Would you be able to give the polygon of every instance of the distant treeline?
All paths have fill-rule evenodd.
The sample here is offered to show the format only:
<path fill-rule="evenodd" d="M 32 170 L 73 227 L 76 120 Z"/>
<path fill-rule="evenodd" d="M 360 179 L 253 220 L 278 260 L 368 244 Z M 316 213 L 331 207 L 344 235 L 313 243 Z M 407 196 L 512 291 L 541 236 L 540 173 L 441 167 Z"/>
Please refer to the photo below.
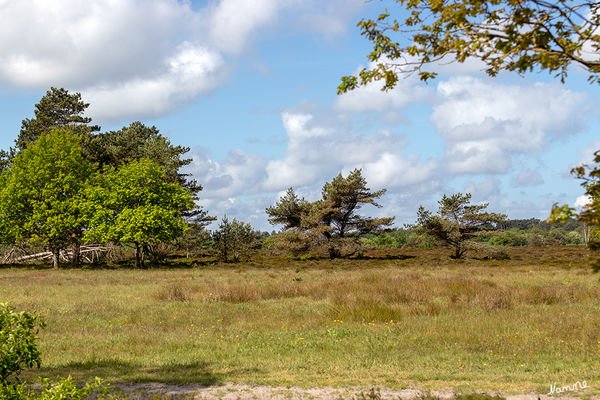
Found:
<path fill-rule="evenodd" d="M 586 226 L 574 219 L 558 224 L 551 224 L 536 218 L 527 219 L 509 219 L 498 224 L 495 231 L 491 231 L 479 237 L 479 242 L 500 246 L 548 246 L 571 245 L 584 245 L 586 241 Z M 375 234 L 366 235 L 363 240 L 366 246 L 374 248 L 427 248 L 436 247 L 437 243 L 432 237 L 415 232 L 412 228 L 389 229 L 389 230 Z"/>

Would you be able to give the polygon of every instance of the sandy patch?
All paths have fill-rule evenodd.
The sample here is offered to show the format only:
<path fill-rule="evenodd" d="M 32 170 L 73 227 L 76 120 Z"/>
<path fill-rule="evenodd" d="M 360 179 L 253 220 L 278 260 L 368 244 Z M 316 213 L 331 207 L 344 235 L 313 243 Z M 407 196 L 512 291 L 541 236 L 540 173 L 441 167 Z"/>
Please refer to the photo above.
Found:
<path fill-rule="evenodd" d="M 370 400 L 369 389 L 354 388 L 350 389 L 327 387 L 306 388 L 294 387 L 276 387 L 255 385 L 233 384 L 226 384 L 219 386 L 204 386 L 191 384 L 179 385 L 156 383 L 142 383 L 138 384 L 115 384 L 111 386 L 122 390 L 132 400 L 140 400 L 151 399 L 157 396 L 174 399 L 215 400 L 352 400 L 364 400 Z M 574 392 L 560 397 L 533 394 L 503 395 L 507 400 L 548 400 L 552 399 L 569 400 L 581 399 L 600 400 L 600 396 L 594 396 L 586 395 L 584 391 L 579 393 Z M 415 389 L 389 389 L 383 388 L 378 390 L 381 400 L 410 400 L 419 398 L 422 392 Z M 430 393 L 442 399 L 451 399 L 455 393 L 450 390 L 430 391 Z"/>

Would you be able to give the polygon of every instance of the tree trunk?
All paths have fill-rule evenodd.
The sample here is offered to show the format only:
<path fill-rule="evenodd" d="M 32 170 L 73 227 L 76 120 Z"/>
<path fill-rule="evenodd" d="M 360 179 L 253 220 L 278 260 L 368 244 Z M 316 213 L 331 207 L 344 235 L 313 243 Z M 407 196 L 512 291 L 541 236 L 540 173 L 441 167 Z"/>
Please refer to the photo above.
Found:
<path fill-rule="evenodd" d="M 454 257 L 450 257 L 456 259 L 461 259 L 464 251 L 461 247 L 460 245 L 456 245 L 455 249 L 455 253 Z"/>
<path fill-rule="evenodd" d="M 337 249 L 333 247 L 330 247 L 328 250 L 329 254 L 329 258 L 332 259 L 339 258 L 341 255 L 340 251 Z"/>
<path fill-rule="evenodd" d="M 53 268 L 55 269 L 59 269 L 60 267 L 60 248 L 53 248 L 52 251 Z"/>
<path fill-rule="evenodd" d="M 71 248 L 72 246 L 72 256 L 71 261 L 74 267 L 79 267 L 81 262 L 81 244 L 78 237 L 76 237 L 72 243 Z"/>
<path fill-rule="evenodd" d="M 141 268 L 141 249 L 139 244 L 137 243 L 135 243 L 135 252 L 136 264 L 136 268 Z"/>
<path fill-rule="evenodd" d="M 146 256 L 149 252 L 149 249 L 147 244 L 143 244 L 141 247 L 141 268 L 145 268 L 145 260 Z"/>

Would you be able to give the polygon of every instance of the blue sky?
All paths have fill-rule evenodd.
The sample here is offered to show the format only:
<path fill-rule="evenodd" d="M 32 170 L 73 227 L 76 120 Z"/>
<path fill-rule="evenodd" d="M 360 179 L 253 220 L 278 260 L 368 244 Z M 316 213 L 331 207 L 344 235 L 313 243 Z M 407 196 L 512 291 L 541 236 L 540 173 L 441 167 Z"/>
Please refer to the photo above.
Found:
<path fill-rule="evenodd" d="M 598 127 L 598 85 L 588 85 L 585 74 L 573 67 L 565 85 L 545 73 L 518 76 L 506 73 L 494 79 L 486 77 L 477 61 L 436 67 L 441 77 L 425 86 L 414 77 L 403 78 L 392 92 L 381 93 L 377 84 L 343 96 L 335 95 L 339 79 L 365 65 L 370 43 L 361 37 L 355 24 L 364 16 L 374 15 L 386 8 L 397 13 L 394 2 L 354 0 L 223 0 L 188 2 L 169 0 L 103 0 L 50 2 L 23 0 L 0 0 L 0 145 L 7 149 L 17 136 L 22 119 L 33 115 L 34 105 L 51 85 L 81 92 L 90 105 L 88 115 L 105 130 L 117 129 L 136 120 L 158 127 L 174 143 L 190 147 L 194 161 L 188 169 L 204 187 L 199 202 L 215 216 L 226 214 L 252 223 L 257 228 L 270 230 L 263 208 L 274 203 L 282 191 L 291 186 L 310 200 L 318 197 L 323 183 L 339 173 L 361 167 L 372 189 L 387 188 L 382 208 L 364 212 L 397 217 L 397 226 L 413 222 L 420 203 L 433 210 L 442 193 L 472 192 L 475 202 L 489 201 L 491 210 L 507 213 L 511 218 L 546 217 L 553 202 L 573 204 L 582 193 L 579 182 L 568 174 L 572 167 L 591 158 L 593 151 L 600 150 Z"/>

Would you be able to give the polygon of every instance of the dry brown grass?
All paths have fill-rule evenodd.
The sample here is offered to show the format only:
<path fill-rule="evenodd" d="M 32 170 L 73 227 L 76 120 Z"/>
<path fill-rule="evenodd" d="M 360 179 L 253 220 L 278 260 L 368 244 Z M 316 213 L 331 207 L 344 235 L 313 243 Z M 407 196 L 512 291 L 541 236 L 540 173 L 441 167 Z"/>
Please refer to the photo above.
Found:
<path fill-rule="evenodd" d="M 335 318 L 365 321 L 382 321 L 397 320 L 403 315 L 436 315 L 442 313 L 456 313 L 468 308 L 479 308 L 488 312 L 511 309 L 516 305 L 566 305 L 594 301 L 600 298 L 600 287 L 577 284 L 552 284 L 548 286 L 522 285 L 517 281 L 501 282 L 483 277 L 445 276 L 426 277 L 413 273 L 407 275 L 405 270 L 369 270 L 352 273 L 340 279 L 308 280 L 293 280 L 273 282 L 275 277 L 251 281 L 187 285 L 180 283 L 168 285 L 159 289 L 155 298 L 165 301 L 195 301 L 240 303 L 299 298 L 304 297 L 315 300 L 332 303 L 331 312 Z"/>

